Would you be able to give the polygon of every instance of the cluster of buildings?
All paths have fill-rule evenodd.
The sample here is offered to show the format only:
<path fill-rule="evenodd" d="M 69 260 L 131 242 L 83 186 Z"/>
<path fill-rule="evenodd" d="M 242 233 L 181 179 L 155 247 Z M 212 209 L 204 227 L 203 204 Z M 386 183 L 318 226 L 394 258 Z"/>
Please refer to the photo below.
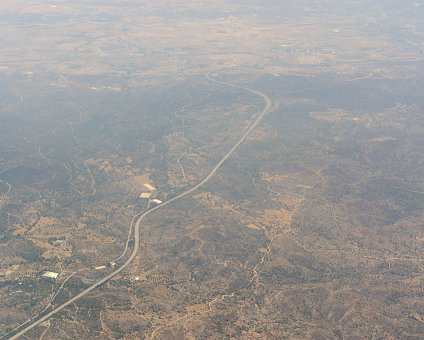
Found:
<path fill-rule="evenodd" d="M 143 199 L 150 199 L 152 195 L 153 192 L 157 189 L 148 183 L 144 183 L 144 185 L 149 191 L 150 192 L 145 192 L 141 193 L 139 197 Z M 151 200 L 151 201 L 157 204 L 161 204 L 162 202 L 162 201 L 156 198 L 155 198 Z"/>
<path fill-rule="evenodd" d="M 148 191 L 146 192 L 142 192 L 139 197 L 143 199 L 148 199 L 152 202 L 158 205 L 162 203 L 162 201 L 156 198 L 151 199 L 151 198 L 156 190 L 157 189 L 148 183 L 144 183 L 144 185 Z M 47 271 L 42 274 L 43 279 L 44 278 L 48 278 L 49 279 L 56 280 L 59 275 L 59 273 L 50 271 Z M 93 269 L 98 270 L 102 270 L 108 268 L 108 266 L 104 265 L 99 265 L 101 266 L 97 266 Z M 110 266 L 115 266 L 116 264 L 111 262 Z M 138 281 L 139 278 L 134 279 Z"/>

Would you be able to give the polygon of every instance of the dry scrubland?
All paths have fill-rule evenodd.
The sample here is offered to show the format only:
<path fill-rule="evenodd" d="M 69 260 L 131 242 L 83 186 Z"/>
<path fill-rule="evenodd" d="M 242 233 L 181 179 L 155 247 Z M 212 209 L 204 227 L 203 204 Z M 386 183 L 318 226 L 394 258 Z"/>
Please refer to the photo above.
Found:
<path fill-rule="evenodd" d="M 152 199 L 166 200 L 198 183 L 244 133 L 264 105 L 261 98 L 241 89 L 226 87 L 207 80 L 204 75 L 264 92 L 273 100 L 273 109 L 209 183 L 191 195 L 151 214 L 143 221 L 141 253 L 123 273 L 27 334 L 28 338 L 59 339 L 73 338 L 108 339 L 286 339 L 420 339 L 424 333 L 423 213 L 424 209 L 423 33 L 424 3 L 417 1 L 336 2 L 310 1 L 165 1 L 126 1 L 121 3 L 81 1 L 1 1 L 0 84 L 0 328 L 4 334 L 46 309 L 56 307 L 121 264 L 129 254 L 119 257 L 127 245 L 132 250 L 133 238 L 127 238 L 133 216 L 153 204 L 139 195 L 151 190 Z M 45 270 L 60 273 L 56 281 L 41 277 Z M 149 190 L 146 183 L 158 189 Z"/>

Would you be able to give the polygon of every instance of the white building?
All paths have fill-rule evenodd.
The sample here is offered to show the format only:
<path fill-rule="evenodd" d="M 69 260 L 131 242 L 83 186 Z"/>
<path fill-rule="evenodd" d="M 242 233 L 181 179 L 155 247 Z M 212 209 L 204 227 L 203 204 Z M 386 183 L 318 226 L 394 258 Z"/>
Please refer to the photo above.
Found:
<path fill-rule="evenodd" d="M 157 189 L 148 183 L 144 183 L 144 186 L 151 191 L 155 191 Z"/>
<path fill-rule="evenodd" d="M 47 271 L 46 272 L 42 274 L 42 277 L 53 279 L 56 279 L 57 278 L 59 274 L 55 272 Z"/>

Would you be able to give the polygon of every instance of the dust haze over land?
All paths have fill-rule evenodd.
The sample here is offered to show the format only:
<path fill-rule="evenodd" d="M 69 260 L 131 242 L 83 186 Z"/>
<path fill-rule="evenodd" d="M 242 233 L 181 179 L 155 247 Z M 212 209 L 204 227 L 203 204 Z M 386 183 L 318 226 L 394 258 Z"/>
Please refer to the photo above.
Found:
<path fill-rule="evenodd" d="M 57 339 L 71 338 L 102 339 L 112 338 L 181 339 L 206 338 L 311 339 L 374 338 L 419 339 L 424 332 L 423 260 L 424 226 L 424 99 L 424 1 L 298 1 L 220 0 L 216 1 L 94 1 L 3 1 L 0 5 L 0 293 L 0 331 L 7 339 L 121 267 L 134 248 L 134 224 L 140 213 L 189 191 L 187 195 L 150 213 L 140 222 L 140 249 L 125 270 L 24 334 L 30 338 Z M 249 130 L 248 136 L 204 185 L 192 191 Z M 50 272 L 59 274 L 56 279 L 48 278 Z"/>

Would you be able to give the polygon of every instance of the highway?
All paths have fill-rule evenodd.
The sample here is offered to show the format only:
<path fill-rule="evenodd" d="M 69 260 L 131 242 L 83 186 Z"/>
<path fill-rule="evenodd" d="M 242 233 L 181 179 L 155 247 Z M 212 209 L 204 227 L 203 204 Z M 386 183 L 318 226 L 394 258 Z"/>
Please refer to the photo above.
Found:
<path fill-rule="evenodd" d="M 71 304 L 75 302 L 106 282 L 119 274 L 131 264 L 137 255 L 140 247 L 140 231 L 141 223 L 146 216 L 163 207 L 172 203 L 173 202 L 190 194 L 208 182 L 223 164 L 235 151 L 259 123 L 266 114 L 271 110 L 272 102 L 270 98 L 262 92 L 245 87 L 219 81 L 212 78 L 208 75 L 205 75 L 207 79 L 214 83 L 221 85 L 235 88 L 245 90 L 263 98 L 265 103 L 264 107 L 253 123 L 249 126 L 247 130 L 241 137 L 216 165 L 204 179 L 194 186 L 186 191 L 162 203 L 147 210 L 137 218 L 134 229 L 134 247 L 128 259 L 119 267 L 114 271 L 82 291 L 62 304 L 56 307 L 42 317 L 33 322 L 15 334 L 9 339 L 16 339 L 28 332 L 53 316 Z"/>

